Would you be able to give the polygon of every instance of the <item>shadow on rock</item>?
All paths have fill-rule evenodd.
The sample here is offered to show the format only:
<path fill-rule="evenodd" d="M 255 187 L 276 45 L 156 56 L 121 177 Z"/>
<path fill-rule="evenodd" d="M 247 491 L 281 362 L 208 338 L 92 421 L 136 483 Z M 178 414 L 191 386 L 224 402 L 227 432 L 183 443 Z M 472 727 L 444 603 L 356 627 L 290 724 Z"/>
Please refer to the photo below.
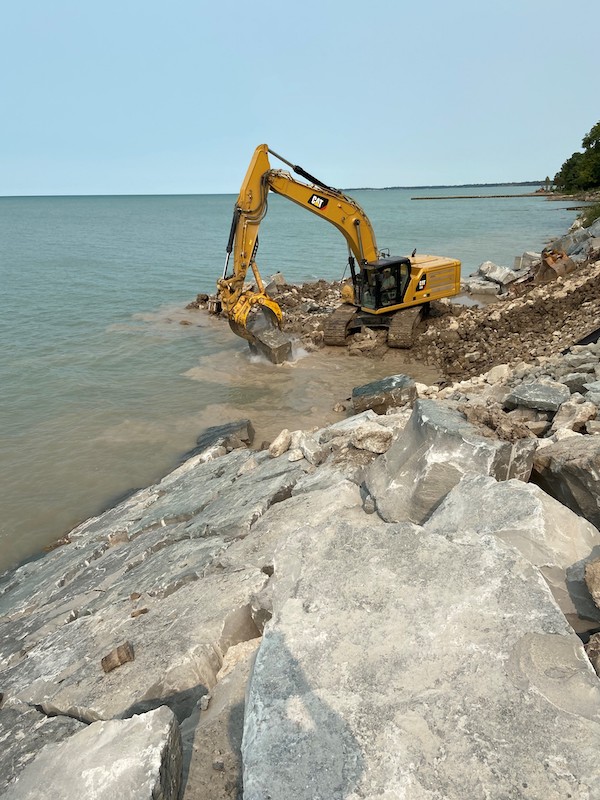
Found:
<path fill-rule="evenodd" d="M 245 719 L 242 753 L 244 762 L 244 800 L 263 800 L 267 797 L 277 800 L 343 800 L 355 789 L 365 771 L 362 750 L 346 721 L 319 694 L 319 688 L 310 685 L 299 661 L 290 651 L 281 633 L 266 629 L 251 677 Z M 354 703 L 356 699 L 340 695 L 337 699 L 339 706 Z"/>

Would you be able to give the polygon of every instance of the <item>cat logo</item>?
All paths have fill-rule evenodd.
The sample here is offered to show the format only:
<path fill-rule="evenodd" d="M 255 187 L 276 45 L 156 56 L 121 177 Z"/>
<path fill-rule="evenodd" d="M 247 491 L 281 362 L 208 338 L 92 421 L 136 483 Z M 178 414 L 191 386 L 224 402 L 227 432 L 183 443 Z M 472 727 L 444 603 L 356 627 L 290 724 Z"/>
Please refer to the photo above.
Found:
<path fill-rule="evenodd" d="M 310 205 L 315 207 L 320 210 L 324 210 L 328 203 L 329 202 L 327 198 L 314 194 L 309 198 L 308 202 Z"/>
<path fill-rule="evenodd" d="M 423 275 L 420 279 L 417 285 L 417 291 L 421 291 L 425 289 L 426 285 L 426 275 Z"/>

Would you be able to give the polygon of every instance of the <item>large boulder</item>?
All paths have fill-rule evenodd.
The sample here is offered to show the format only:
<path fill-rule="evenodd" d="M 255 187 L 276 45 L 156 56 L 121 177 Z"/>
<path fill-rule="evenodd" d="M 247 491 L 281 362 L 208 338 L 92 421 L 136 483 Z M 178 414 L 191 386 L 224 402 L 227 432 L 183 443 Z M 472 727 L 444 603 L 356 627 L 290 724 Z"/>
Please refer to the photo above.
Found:
<path fill-rule="evenodd" d="M 425 525 L 427 529 L 442 534 L 458 542 L 465 532 L 481 535 L 491 534 L 517 549 L 529 562 L 541 571 L 562 611 L 574 624 L 577 616 L 600 623 L 600 610 L 594 601 L 586 584 L 585 567 L 600 556 L 600 534 L 596 528 L 533 484 L 515 480 L 499 482 L 487 476 L 466 475 L 450 492 Z"/>
<path fill-rule="evenodd" d="M 4 792 L 18 777 L 25 768 L 39 753 L 47 745 L 60 742 L 86 727 L 84 723 L 69 717 L 49 717 L 36 709 L 15 701 L 15 704 L 4 704 L 0 711 L 0 796 L 4 797 Z"/>
<path fill-rule="evenodd" d="M 387 521 L 411 521 L 422 524 L 443 498 L 460 480 L 465 473 L 478 473 L 504 480 L 515 478 L 527 480 L 530 474 L 534 447 L 532 440 L 521 440 L 513 443 L 483 436 L 478 428 L 466 421 L 465 417 L 451 406 L 440 402 L 417 400 L 409 423 L 403 432 L 386 453 L 373 462 L 366 472 L 365 484 L 376 503 L 379 514 Z"/>
<path fill-rule="evenodd" d="M 534 468 L 532 477 L 541 488 L 579 515 L 584 517 L 597 527 L 600 527 L 600 436 L 573 436 L 545 447 L 536 452 L 534 459 Z"/>
<path fill-rule="evenodd" d="M 569 400 L 571 394 L 569 388 L 563 384 L 551 381 L 543 382 L 533 382 L 523 383 L 514 388 L 506 398 L 504 403 L 506 408 L 513 409 L 520 407 L 530 408 L 542 411 L 557 411 L 563 402 Z"/>
<path fill-rule="evenodd" d="M 166 703 L 182 720 L 215 682 L 221 661 L 230 646 L 260 634 L 252 619 L 252 601 L 269 579 L 259 568 L 242 565 L 230 570 L 216 570 L 213 566 L 230 541 L 245 537 L 271 506 L 284 502 L 305 470 L 282 457 L 277 460 L 242 449 L 205 464 L 199 454 L 154 486 L 144 490 L 98 518 L 87 521 L 69 535 L 70 543 L 8 575 L 0 589 L 0 621 L 3 626 L 0 648 L 1 687 L 6 697 L 35 705 L 52 714 L 67 714 L 89 721 L 139 713 Z M 100 666 L 103 658 L 125 642 L 131 643 L 134 659 L 105 674 Z"/>
<path fill-rule="evenodd" d="M 518 272 L 510 268 L 498 265 L 490 261 L 485 261 L 478 267 L 478 274 L 482 276 L 488 280 L 503 286 L 507 285 L 526 274 L 526 270 Z"/>
<path fill-rule="evenodd" d="M 413 403 L 417 396 L 416 386 L 413 379 L 405 375 L 393 375 L 352 389 L 352 405 L 356 414 L 371 409 L 378 414 L 385 414 L 388 409 Z"/>
<path fill-rule="evenodd" d="M 47 746 L 23 772 L 3 796 L 3 800 L 38 800 L 43 797 L 65 800 L 113 800 L 118 797 L 133 800 L 177 800 L 181 783 L 182 753 L 180 732 L 177 723 L 170 709 L 163 707 L 154 711 L 125 720 L 114 720 L 93 723 L 60 743 Z"/>
<path fill-rule="evenodd" d="M 457 542 L 410 524 L 391 525 L 346 514 L 334 521 L 293 531 L 276 553 L 274 567 L 273 620 L 267 625 L 255 662 L 247 700 L 243 744 L 245 800 L 325 800 L 363 797 L 460 799 L 486 797 L 510 797 L 525 787 L 531 798 L 594 797 L 600 776 L 600 686 L 579 641 L 555 604 L 541 576 L 516 551 L 494 537 L 470 535 Z"/>

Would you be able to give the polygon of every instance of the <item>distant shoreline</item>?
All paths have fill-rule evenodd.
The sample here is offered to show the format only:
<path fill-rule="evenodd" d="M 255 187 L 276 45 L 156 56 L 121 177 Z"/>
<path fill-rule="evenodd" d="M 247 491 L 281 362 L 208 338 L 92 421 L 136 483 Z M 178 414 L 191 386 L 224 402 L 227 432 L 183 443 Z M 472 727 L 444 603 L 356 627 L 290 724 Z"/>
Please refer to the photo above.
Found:
<path fill-rule="evenodd" d="M 367 190 L 374 191 L 405 189 L 417 190 L 424 189 L 439 189 L 462 188 L 491 188 L 505 186 L 543 186 L 546 181 L 542 180 L 540 181 L 523 181 L 517 182 L 513 181 L 486 183 L 441 184 L 431 185 L 394 186 L 380 187 L 353 187 L 343 190 L 348 192 L 355 191 L 363 191 Z"/>
<path fill-rule="evenodd" d="M 83 194 L 42 194 L 20 195 L 0 195 L 0 199 L 24 199 L 39 198 L 43 199 L 64 198 L 104 198 L 127 197 L 184 197 L 207 196 L 237 196 L 237 192 L 191 192 L 176 193 L 123 193 L 111 194 L 107 193 Z M 343 192 L 365 191 L 414 190 L 428 189 L 475 188 L 510 186 L 534 186 L 541 187 L 545 184 L 545 180 L 537 181 L 478 183 L 402 186 L 370 187 L 351 187 L 342 189 Z"/>

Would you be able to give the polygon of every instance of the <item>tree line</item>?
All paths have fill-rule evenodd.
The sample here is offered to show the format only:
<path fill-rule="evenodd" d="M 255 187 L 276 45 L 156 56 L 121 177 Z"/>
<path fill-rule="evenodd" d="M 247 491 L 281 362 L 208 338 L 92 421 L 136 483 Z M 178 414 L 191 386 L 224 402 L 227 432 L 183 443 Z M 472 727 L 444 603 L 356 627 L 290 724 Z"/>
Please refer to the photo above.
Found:
<path fill-rule="evenodd" d="M 564 163 L 554 179 L 554 184 L 558 190 L 568 192 L 600 188 L 600 120 L 592 128 L 582 141 L 583 152 L 574 152 Z"/>

